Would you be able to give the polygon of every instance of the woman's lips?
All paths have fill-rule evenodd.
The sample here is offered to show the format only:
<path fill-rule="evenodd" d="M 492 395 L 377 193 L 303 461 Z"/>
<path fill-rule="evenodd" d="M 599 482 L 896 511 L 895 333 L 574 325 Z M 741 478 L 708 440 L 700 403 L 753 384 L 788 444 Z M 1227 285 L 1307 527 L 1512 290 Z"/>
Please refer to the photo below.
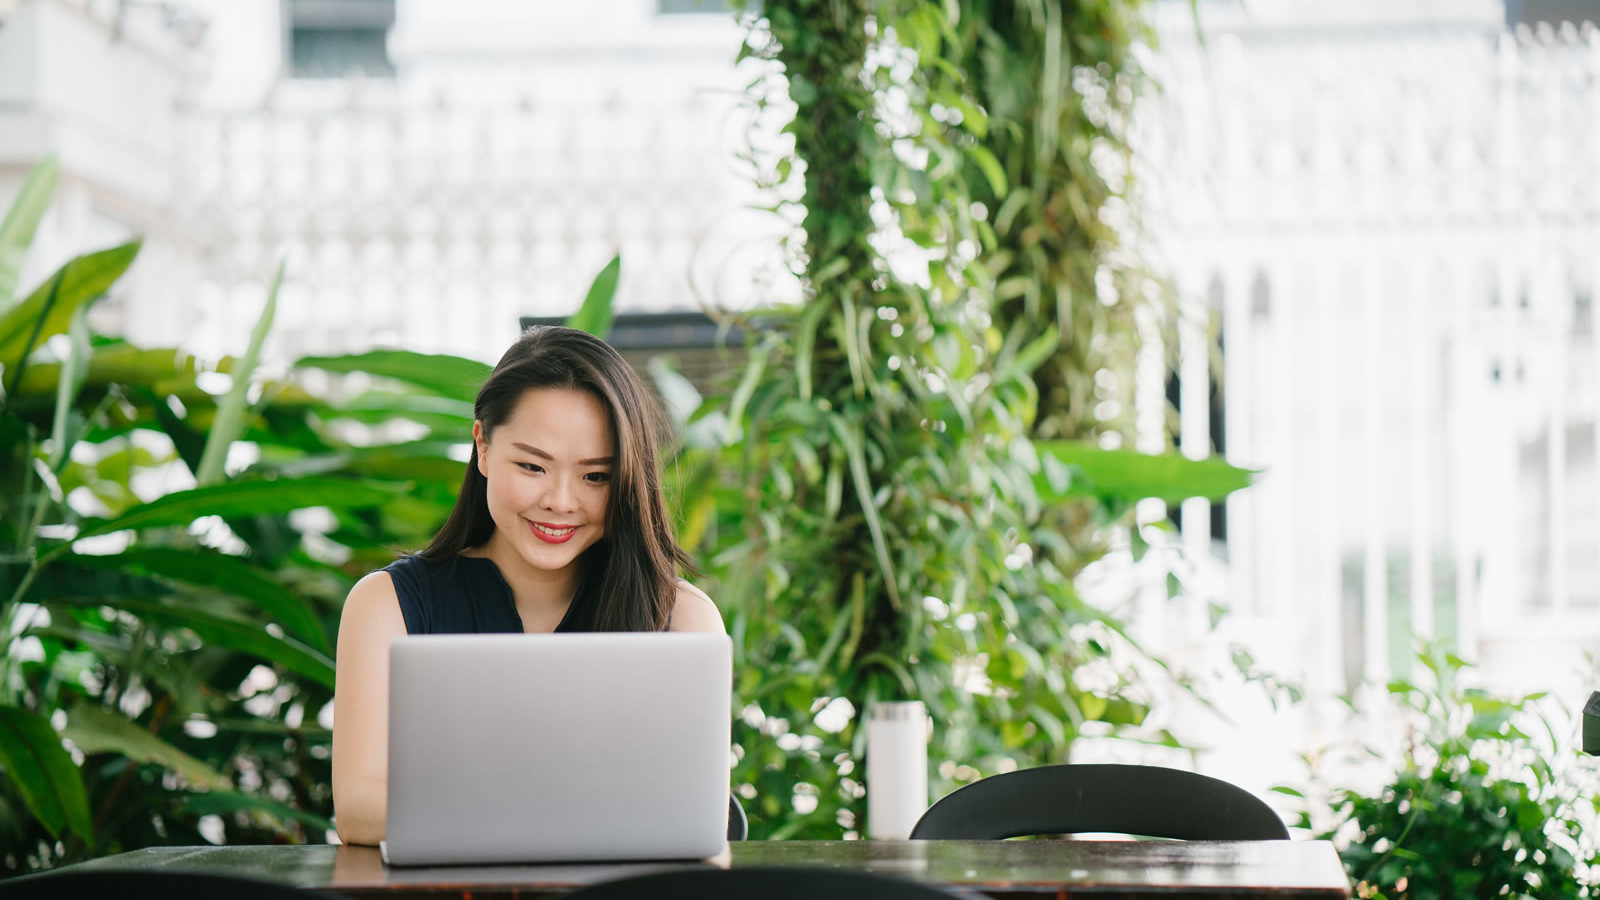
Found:
<path fill-rule="evenodd" d="M 579 526 L 573 525 L 558 525 L 547 523 L 530 522 L 529 526 L 531 533 L 537 538 L 547 543 L 558 544 L 564 543 L 572 538 Z"/>

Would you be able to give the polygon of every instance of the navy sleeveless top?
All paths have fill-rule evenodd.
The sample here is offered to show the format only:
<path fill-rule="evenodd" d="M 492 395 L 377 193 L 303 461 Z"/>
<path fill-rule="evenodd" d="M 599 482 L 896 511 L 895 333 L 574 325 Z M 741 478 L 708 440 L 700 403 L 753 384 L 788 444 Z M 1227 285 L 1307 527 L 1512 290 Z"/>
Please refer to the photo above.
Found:
<path fill-rule="evenodd" d="M 516 609 L 512 592 L 495 563 L 488 558 L 459 556 L 449 560 L 429 561 L 413 556 L 404 557 L 385 567 L 393 582 L 408 634 L 523 633 L 524 625 Z M 593 601 L 587 586 L 592 579 L 583 579 L 564 616 L 556 628 L 556 633 L 593 631 Z"/>

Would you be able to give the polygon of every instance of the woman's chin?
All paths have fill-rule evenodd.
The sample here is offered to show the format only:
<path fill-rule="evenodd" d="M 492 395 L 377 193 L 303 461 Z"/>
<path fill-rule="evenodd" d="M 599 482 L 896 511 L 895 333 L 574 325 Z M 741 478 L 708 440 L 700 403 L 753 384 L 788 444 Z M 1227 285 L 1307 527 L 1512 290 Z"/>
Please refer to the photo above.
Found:
<path fill-rule="evenodd" d="M 564 543 L 554 544 L 543 542 L 531 536 L 517 545 L 518 555 L 527 566 L 541 571 L 554 572 L 565 570 L 574 565 L 584 549 L 588 547 L 590 542 L 580 542 L 575 534 L 573 538 Z"/>

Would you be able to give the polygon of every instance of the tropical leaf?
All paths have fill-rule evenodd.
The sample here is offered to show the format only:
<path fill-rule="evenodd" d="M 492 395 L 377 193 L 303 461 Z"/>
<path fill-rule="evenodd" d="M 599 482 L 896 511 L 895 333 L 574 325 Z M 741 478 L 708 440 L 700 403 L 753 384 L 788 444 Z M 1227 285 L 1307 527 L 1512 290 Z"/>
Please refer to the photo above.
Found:
<path fill-rule="evenodd" d="M 0 363 L 10 384 L 20 383 L 20 371 L 28 355 L 46 340 L 67 330 L 78 307 L 97 299 L 123 274 L 137 255 L 140 245 L 136 242 L 77 257 L 70 261 L 24 300 L 0 316 Z"/>
<path fill-rule="evenodd" d="M 169 494 L 134 508 L 115 518 L 86 521 L 78 532 L 78 538 L 131 529 L 191 524 L 196 518 L 208 516 L 281 515 L 300 509 L 319 507 L 355 507 L 380 505 L 408 488 L 406 484 L 387 484 L 335 479 L 281 479 L 238 481 Z M 56 557 L 66 552 L 63 545 L 50 553 Z"/>
<path fill-rule="evenodd" d="M 239 717 L 237 718 L 215 718 L 210 720 L 221 733 L 252 734 L 274 735 L 280 738 L 300 738 L 312 743 L 331 741 L 332 730 L 315 725 L 302 724 L 292 728 L 282 720 L 251 717 Z"/>
<path fill-rule="evenodd" d="M 285 821 L 295 820 L 323 832 L 332 831 L 335 827 L 333 821 L 325 817 L 264 798 L 229 790 L 213 790 L 202 793 L 185 793 L 180 801 L 182 807 L 187 813 L 197 816 L 212 814 L 227 816 L 240 811 L 267 813 Z"/>
<path fill-rule="evenodd" d="M 193 787 L 210 790 L 232 788 L 232 782 L 228 778 L 208 765 L 173 746 L 130 720 L 103 710 L 89 703 L 79 703 L 70 710 L 63 734 L 86 753 L 118 753 L 136 762 L 157 764 L 176 772 Z"/>
<path fill-rule="evenodd" d="M 34 167 L 0 226 L 0 312 L 9 307 L 13 301 L 25 256 L 50 201 L 59 178 L 59 163 L 52 155 Z"/>
<path fill-rule="evenodd" d="M 287 633 L 324 653 L 331 653 L 332 649 L 314 612 L 306 602 L 288 591 L 264 572 L 242 559 L 208 551 L 158 547 L 136 548 L 121 553 L 101 556 L 85 555 L 67 555 L 60 562 L 97 568 L 140 573 L 216 590 L 251 602 Z"/>
<path fill-rule="evenodd" d="M 230 389 L 219 405 L 208 435 L 198 468 L 194 472 L 197 484 L 202 487 L 213 485 L 223 480 L 227 452 L 243 429 L 251 378 L 275 315 L 278 294 L 286 268 L 280 263 L 268 292 L 263 309 L 254 327 L 244 356 L 234 368 Z"/>
<path fill-rule="evenodd" d="M 153 391 L 142 386 L 128 388 L 131 395 L 143 401 L 150 410 L 159 428 L 172 442 L 178 456 L 192 473 L 198 469 L 205 444 L 205 437 L 187 421 L 176 413 L 173 408 Z"/>
<path fill-rule="evenodd" d="M 120 342 L 105 344 L 96 336 L 91 336 L 91 352 L 83 384 L 85 390 L 103 390 L 113 384 L 144 387 L 163 397 L 172 396 L 188 407 L 213 404 L 213 398 L 195 384 L 195 376 L 200 370 L 193 357 L 174 349 L 146 349 Z M 14 393 L 18 398 L 53 395 L 61 375 L 61 366 L 40 360 L 32 363 Z M 233 358 L 224 357 L 216 366 L 216 371 L 229 371 Z"/>
<path fill-rule="evenodd" d="M 448 441 L 422 440 L 402 444 L 384 445 L 306 456 L 279 463 L 268 463 L 264 467 L 279 474 L 294 477 L 341 472 L 352 473 L 361 477 L 410 480 L 423 484 L 430 483 L 452 485 L 459 483 L 465 467 L 464 462 L 450 455 L 459 444 Z"/>
<path fill-rule="evenodd" d="M 36 819 L 55 837 L 67 828 L 87 843 L 91 842 L 92 826 L 87 796 L 80 772 L 61 742 L 61 738 L 44 718 L 14 706 L 0 706 L 0 764 Z"/>
<path fill-rule="evenodd" d="M 1030 374 L 1046 361 L 1060 345 L 1059 328 L 1053 324 L 1045 329 L 1044 333 L 1028 342 L 1017 354 L 1012 362 L 1017 371 Z"/>
<path fill-rule="evenodd" d="M 304 357 L 296 363 L 296 367 L 315 368 L 336 372 L 362 372 L 400 381 L 442 396 L 471 402 L 491 371 L 491 367 L 478 361 L 447 355 L 432 355 L 400 350 L 373 350 L 365 353 L 333 357 Z"/>
<path fill-rule="evenodd" d="M 104 598 L 61 598 L 79 605 L 105 606 L 129 612 L 147 621 L 191 630 L 202 642 L 246 653 L 312 680 L 331 689 L 334 685 L 334 664 L 328 656 L 292 638 L 272 636 L 263 625 L 224 617 L 190 607 L 135 598 L 108 597 Z"/>
<path fill-rule="evenodd" d="M 451 422 L 452 426 L 463 422 L 467 427 L 461 434 L 468 434 L 474 417 L 473 398 L 460 399 L 408 391 L 404 392 L 371 390 L 327 410 L 327 415 L 347 415 L 366 421 L 384 421 L 388 418 L 407 418 L 428 424 L 428 418 Z"/>
<path fill-rule="evenodd" d="M 621 255 L 617 254 L 596 276 L 580 309 L 566 321 L 566 325 L 603 339 L 609 334 L 614 319 L 613 300 L 620 277 Z"/>
<path fill-rule="evenodd" d="M 977 145 L 968 149 L 968 153 L 987 181 L 996 198 L 1004 198 L 1007 192 L 1008 185 L 1005 170 L 991 150 L 981 145 Z"/>
<path fill-rule="evenodd" d="M 469 410 L 465 417 L 449 413 L 437 413 L 425 411 L 414 411 L 404 412 L 397 410 L 355 408 L 345 405 L 327 408 L 324 421 L 343 419 L 364 424 L 377 425 L 403 421 L 426 427 L 431 435 L 446 438 L 458 438 L 463 445 L 470 440 L 471 428 L 473 421 L 469 404 L 465 404 Z"/>
<path fill-rule="evenodd" d="M 87 306 L 82 306 L 74 314 L 68 329 L 70 353 L 63 363 L 58 383 L 51 435 L 52 442 L 48 465 L 52 472 L 58 472 L 69 457 L 71 449 L 89 423 L 80 417 L 75 418 L 72 405 L 82 387 L 91 353 L 89 332 L 86 317 Z"/>
<path fill-rule="evenodd" d="M 873 495 L 872 484 L 865 458 L 859 422 L 847 422 L 843 416 L 831 416 L 828 421 L 835 435 L 844 448 L 850 469 L 851 480 L 856 492 L 858 501 L 868 526 L 875 553 L 891 603 L 898 610 L 901 606 L 895 568 L 891 560 L 883 527 Z"/>
<path fill-rule="evenodd" d="M 1041 458 L 1041 470 L 1035 477 L 1035 485 L 1043 501 L 1052 502 L 1089 495 L 1127 500 L 1155 498 L 1174 504 L 1195 497 L 1218 500 L 1237 490 L 1250 486 L 1259 472 L 1230 465 L 1220 457 L 1194 461 L 1176 453 L 1153 455 L 1124 449 L 1108 450 L 1089 442 L 1067 441 L 1048 441 L 1035 444 Z M 1072 478 L 1065 484 L 1058 473 L 1062 466 L 1078 470 L 1088 484 Z"/>

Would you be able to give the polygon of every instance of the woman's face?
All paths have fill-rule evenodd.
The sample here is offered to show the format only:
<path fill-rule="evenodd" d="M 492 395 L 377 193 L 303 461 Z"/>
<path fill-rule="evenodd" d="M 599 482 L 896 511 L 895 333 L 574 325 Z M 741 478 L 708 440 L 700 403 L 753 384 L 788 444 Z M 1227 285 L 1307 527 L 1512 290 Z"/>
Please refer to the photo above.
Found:
<path fill-rule="evenodd" d="M 485 437 L 480 422 L 473 425 L 480 472 L 487 478 L 487 505 L 496 527 L 496 540 L 505 543 L 529 568 L 549 572 L 569 569 L 586 549 L 602 539 L 617 445 L 604 406 L 587 392 L 553 388 L 529 390 L 519 399 L 510 417 Z"/>

